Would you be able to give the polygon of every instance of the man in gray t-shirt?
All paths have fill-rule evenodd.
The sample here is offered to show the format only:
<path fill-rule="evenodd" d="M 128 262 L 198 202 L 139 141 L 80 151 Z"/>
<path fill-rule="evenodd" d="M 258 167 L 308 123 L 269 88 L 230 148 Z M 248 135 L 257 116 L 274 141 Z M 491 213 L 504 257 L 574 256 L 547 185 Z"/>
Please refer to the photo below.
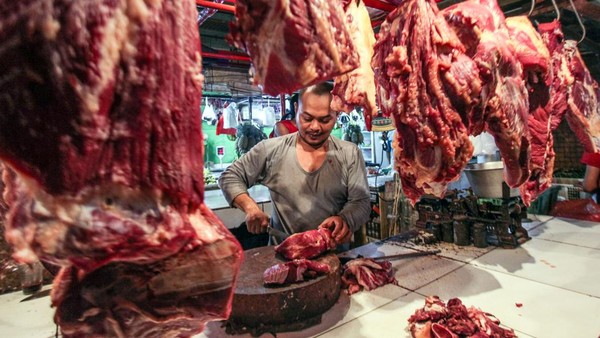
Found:
<path fill-rule="evenodd" d="M 368 221 L 370 213 L 370 199 L 364 160 L 360 149 L 354 144 L 330 136 L 338 115 L 330 109 L 331 95 L 331 85 L 326 82 L 303 89 L 300 93 L 300 97 L 296 119 L 298 132 L 260 142 L 223 172 L 219 179 L 219 185 L 229 203 L 245 212 L 248 231 L 252 233 L 261 233 L 266 231 L 267 225 L 290 234 L 323 227 L 331 229 L 334 237 L 339 244 L 349 242 L 353 232 L 359 229 L 361 225 Z M 261 184 L 269 188 L 273 207 L 273 213 L 270 219 L 247 193 L 247 189 L 256 184 Z"/>

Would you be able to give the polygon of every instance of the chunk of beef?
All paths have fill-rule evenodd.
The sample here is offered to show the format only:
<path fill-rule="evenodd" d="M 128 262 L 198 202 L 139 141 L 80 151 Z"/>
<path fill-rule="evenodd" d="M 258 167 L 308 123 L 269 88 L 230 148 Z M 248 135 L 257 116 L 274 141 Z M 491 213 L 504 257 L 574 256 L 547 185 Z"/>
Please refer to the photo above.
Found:
<path fill-rule="evenodd" d="M 315 261 L 304 259 L 296 259 L 292 261 L 275 265 L 265 270 L 263 276 L 265 285 L 276 285 L 299 282 L 317 277 L 319 275 L 329 273 L 330 269 L 328 265 Z"/>
<path fill-rule="evenodd" d="M 471 158 L 473 149 L 468 137 L 467 123 L 470 115 L 480 96 L 481 84 L 477 75 L 475 63 L 464 54 L 465 48 L 440 14 L 435 4 L 427 0 L 411 0 L 404 2 L 388 15 L 379 32 L 372 61 L 377 87 L 377 100 L 383 115 L 392 115 L 397 132 L 393 144 L 397 170 L 400 174 L 404 193 L 414 202 L 424 193 L 443 196 L 448 182 L 458 179 L 461 171 Z"/>
<path fill-rule="evenodd" d="M 336 243 L 332 236 L 331 231 L 325 228 L 318 228 L 320 229 L 306 231 L 301 233 L 297 233 L 292 235 L 286 239 L 280 244 L 275 247 L 275 251 L 287 259 L 291 260 L 300 259 L 310 259 L 336 247 Z"/>
<path fill-rule="evenodd" d="M 574 78 L 574 82 L 567 88 L 567 100 L 568 106 L 566 118 L 571 128 L 583 146 L 585 151 L 591 153 L 600 152 L 600 89 L 597 82 L 593 79 L 582 58 L 577 48 L 577 41 L 567 40 L 564 44 L 564 50 L 567 60 L 568 68 Z"/>
<path fill-rule="evenodd" d="M 474 121 L 470 132 L 475 135 L 482 130 L 480 123 L 484 123 L 486 131 L 494 136 L 496 144 L 500 151 L 504 164 L 504 177 L 507 184 L 512 187 L 518 187 L 529 178 L 530 145 L 527 121 L 529 108 L 528 95 L 525 85 L 522 67 L 516 56 L 516 52 L 511 44 L 504 16 L 497 3 L 492 0 L 471 0 L 451 6 L 443 11 L 445 17 L 456 32 L 461 32 L 459 36 L 472 54 L 468 54 L 477 63 L 482 84 L 480 113 L 474 116 L 484 116 L 482 120 Z"/>
<path fill-rule="evenodd" d="M 359 56 L 359 67 L 352 71 L 343 75 L 334 78 L 334 88 L 332 92 L 333 96 L 331 105 L 333 110 L 349 112 L 357 106 L 362 106 L 367 129 L 371 131 L 371 121 L 372 117 L 377 115 L 377 109 L 376 105 L 374 75 L 371 65 L 371 61 L 373 54 L 373 46 L 375 42 L 375 36 L 371 24 L 369 14 L 363 2 L 358 0 L 351 0 L 345 7 L 346 16 L 351 36 Z"/>
<path fill-rule="evenodd" d="M 349 295 L 356 293 L 362 290 L 363 288 L 369 291 L 390 283 L 397 284 L 391 262 L 387 261 L 376 261 L 372 259 L 364 258 L 358 258 L 350 261 L 344 265 L 342 275 L 342 286 L 347 289 Z"/>
<path fill-rule="evenodd" d="M 183 337 L 200 332 L 207 321 L 227 318 L 233 291 L 243 252 L 235 239 L 203 203 L 203 147 L 199 109 L 202 84 L 200 46 L 193 0 L 140 1 L 0 0 L 0 45 L 0 73 L 5 74 L 0 84 L 0 158 L 18 174 L 6 182 L 10 201 L 7 224 L 7 238 L 15 247 L 17 258 L 23 261 L 39 258 L 62 266 L 63 270 L 54 287 L 53 304 L 57 307 L 56 320 L 65 336 L 108 335 L 146 337 L 161 332 Z"/>
<path fill-rule="evenodd" d="M 237 47 L 247 51 L 251 58 L 254 70 L 254 83 L 262 88 L 263 92 L 273 95 L 292 92 L 303 87 L 323 81 L 348 72 L 359 66 L 359 58 L 351 37 L 345 15 L 340 1 L 278 0 L 274 1 L 262 0 L 237 0 L 236 5 L 236 21 L 230 25 L 230 42 Z"/>
<path fill-rule="evenodd" d="M 572 77 L 566 65 L 566 59 L 562 49 L 564 37 L 557 21 L 540 25 L 538 29 L 540 33 L 539 39 L 533 32 L 533 28 L 526 17 L 519 22 L 512 18 L 507 20 L 514 42 L 522 47 L 517 51 L 522 51 L 518 56 L 527 75 L 527 84 L 529 92 L 530 113 L 528 123 L 531 136 L 531 176 L 520 188 L 520 193 L 523 201 L 527 206 L 552 184 L 555 154 L 553 148 L 554 139 L 553 132 L 559 125 L 566 112 L 567 102 L 566 96 Z M 544 72 L 543 64 L 547 50 L 548 54 L 547 68 Z M 515 30 L 521 31 L 518 35 L 514 35 Z"/>
<path fill-rule="evenodd" d="M 512 329 L 506 329 L 499 326 L 500 321 L 492 315 L 474 307 L 466 308 L 460 299 L 456 298 L 450 299 L 447 304 L 436 296 L 428 296 L 425 300 L 425 305 L 422 309 L 417 309 L 413 315 L 408 320 L 412 337 L 417 338 L 425 337 L 446 338 L 471 337 L 480 337 L 511 338 L 516 337 Z"/>

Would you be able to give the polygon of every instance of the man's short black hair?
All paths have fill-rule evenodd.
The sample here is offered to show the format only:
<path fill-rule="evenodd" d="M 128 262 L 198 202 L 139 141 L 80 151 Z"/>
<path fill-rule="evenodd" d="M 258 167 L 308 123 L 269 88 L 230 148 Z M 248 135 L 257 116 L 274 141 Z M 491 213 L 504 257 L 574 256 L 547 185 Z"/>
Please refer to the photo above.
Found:
<path fill-rule="evenodd" d="M 306 87 L 300 90 L 299 95 L 301 98 L 304 93 L 309 92 L 315 94 L 319 96 L 324 95 L 331 95 L 331 91 L 333 90 L 333 86 L 334 85 L 329 82 L 322 82 L 317 84 Z"/>

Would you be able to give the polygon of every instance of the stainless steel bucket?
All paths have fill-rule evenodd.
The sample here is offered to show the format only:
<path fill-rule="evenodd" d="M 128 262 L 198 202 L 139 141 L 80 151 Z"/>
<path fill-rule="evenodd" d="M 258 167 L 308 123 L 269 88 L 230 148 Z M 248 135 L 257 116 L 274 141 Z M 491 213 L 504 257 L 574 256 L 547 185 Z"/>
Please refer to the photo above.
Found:
<path fill-rule="evenodd" d="M 503 198 L 502 190 L 504 181 L 503 176 L 503 161 L 494 161 L 492 162 L 469 164 L 465 169 L 465 173 L 473 191 L 476 196 L 484 198 Z M 519 196 L 519 188 L 509 188 L 509 197 Z"/>

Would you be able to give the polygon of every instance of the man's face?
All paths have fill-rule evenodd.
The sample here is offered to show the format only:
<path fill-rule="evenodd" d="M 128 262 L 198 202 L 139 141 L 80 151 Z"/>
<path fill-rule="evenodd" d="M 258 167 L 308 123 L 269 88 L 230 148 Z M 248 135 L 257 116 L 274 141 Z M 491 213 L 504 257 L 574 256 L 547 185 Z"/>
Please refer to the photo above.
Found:
<path fill-rule="evenodd" d="M 317 95 L 306 91 L 300 98 L 298 113 L 296 117 L 299 130 L 299 136 L 303 142 L 315 148 L 317 148 L 324 144 L 328 138 L 336 122 L 336 113 L 330 109 L 331 95 Z"/>

